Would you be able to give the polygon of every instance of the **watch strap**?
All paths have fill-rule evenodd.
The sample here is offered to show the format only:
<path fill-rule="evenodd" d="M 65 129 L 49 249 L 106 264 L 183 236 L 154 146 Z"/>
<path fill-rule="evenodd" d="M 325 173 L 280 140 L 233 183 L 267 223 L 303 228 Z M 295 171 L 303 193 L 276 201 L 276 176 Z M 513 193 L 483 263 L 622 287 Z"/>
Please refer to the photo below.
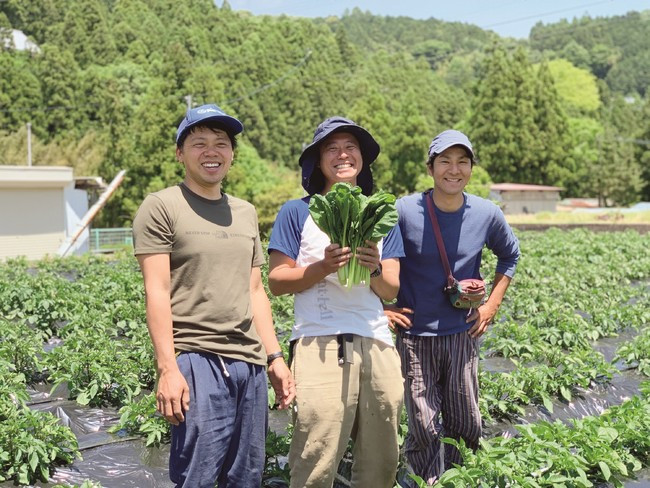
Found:
<path fill-rule="evenodd" d="M 270 365 L 274 360 L 282 357 L 283 359 L 283 353 L 282 351 L 278 351 L 267 356 L 267 365 Z"/>

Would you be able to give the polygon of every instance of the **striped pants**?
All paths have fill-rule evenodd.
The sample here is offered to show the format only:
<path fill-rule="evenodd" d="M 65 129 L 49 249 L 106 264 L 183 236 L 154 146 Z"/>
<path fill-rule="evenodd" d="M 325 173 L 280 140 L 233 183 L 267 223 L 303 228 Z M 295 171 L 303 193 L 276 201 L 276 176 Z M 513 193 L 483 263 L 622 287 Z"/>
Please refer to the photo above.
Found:
<path fill-rule="evenodd" d="M 429 484 L 433 484 L 445 470 L 462 461 L 459 451 L 453 446 L 441 443 L 440 439 L 444 437 L 463 439 L 468 447 L 476 450 L 482 429 L 478 401 L 478 340 L 465 332 L 444 336 L 415 336 L 400 332 L 397 341 L 397 348 L 402 360 L 402 369 L 406 384 L 405 404 L 408 416 L 408 434 L 405 444 L 405 453 L 407 460 L 414 472 Z"/>

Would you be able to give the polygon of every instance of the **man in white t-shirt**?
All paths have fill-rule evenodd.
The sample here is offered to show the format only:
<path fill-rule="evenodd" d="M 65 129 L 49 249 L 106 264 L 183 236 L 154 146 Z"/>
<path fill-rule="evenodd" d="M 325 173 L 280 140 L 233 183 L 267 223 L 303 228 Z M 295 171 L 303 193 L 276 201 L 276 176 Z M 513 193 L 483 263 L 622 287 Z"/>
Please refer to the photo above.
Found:
<path fill-rule="evenodd" d="M 309 215 L 308 205 L 312 194 L 326 194 L 336 182 L 345 182 L 359 186 L 365 195 L 371 195 L 373 183 L 370 165 L 379 154 L 379 145 L 367 131 L 350 120 L 332 116 L 317 127 L 312 144 L 304 149 L 299 161 L 302 168 L 302 184 L 310 196 L 285 203 L 278 214 L 269 243 L 270 262 L 269 285 L 274 295 L 295 294 L 295 322 L 291 335 L 293 355 L 292 369 L 296 383 L 296 400 L 294 412 L 294 430 L 289 456 L 292 488 L 318 487 L 331 488 L 339 462 L 351 437 L 354 442 L 351 486 L 357 488 L 393 488 L 398 459 L 398 430 L 404 391 L 399 360 L 382 306 L 382 301 L 395 299 L 399 286 L 399 258 L 404 256 L 401 236 L 396 226 L 378 245 L 367 240 L 367 247 L 356 248 L 358 261 L 371 271 L 370 286 L 343 287 L 338 280 L 336 272 L 352 258 L 350 249 L 331 242 Z"/>

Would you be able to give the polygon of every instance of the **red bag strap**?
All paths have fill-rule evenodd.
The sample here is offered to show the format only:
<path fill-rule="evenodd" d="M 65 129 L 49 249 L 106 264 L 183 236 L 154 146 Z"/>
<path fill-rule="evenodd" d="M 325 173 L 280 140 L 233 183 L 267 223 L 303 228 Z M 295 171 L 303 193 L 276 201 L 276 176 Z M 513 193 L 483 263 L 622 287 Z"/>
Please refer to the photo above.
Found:
<path fill-rule="evenodd" d="M 448 286 L 452 287 L 456 281 L 452 274 L 449 263 L 441 233 L 438 222 L 433 203 L 433 191 L 430 191 L 425 194 L 425 199 L 427 202 L 428 212 L 435 236 L 442 263 L 447 277 Z"/>

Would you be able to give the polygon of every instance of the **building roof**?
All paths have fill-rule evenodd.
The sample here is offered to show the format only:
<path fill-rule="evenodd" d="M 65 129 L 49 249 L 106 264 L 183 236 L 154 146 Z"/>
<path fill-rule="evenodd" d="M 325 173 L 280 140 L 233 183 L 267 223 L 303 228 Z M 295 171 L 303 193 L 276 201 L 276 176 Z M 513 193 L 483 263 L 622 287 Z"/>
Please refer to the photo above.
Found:
<path fill-rule="evenodd" d="M 43 166 L 10 166 L 0 165 L 0 188 L 62 188 L 74 182 L 73 172 L 73 168 L 69 167 Z"/>
<path fill-rule="evenodd" d="M 549 186 L 529 184 L 507 183 L 501 183 L 497 184 L 492 184 L 489 190 L 502 192 L 505 191 L 561 191 L 564 189 L 561 187 Z"/>
<path fill-rule="evenodd" d="M 567 198 L 561 201 L 560 205 L 568 207 L 577 208 L 598 208 L 598 198 L 573 198 Z"/>
<path fill-rule="evenodd" d="M 105 190 L 107 187 L 107 185 L 103 178 L 95 176 L 83 176 L 79 177 L 75 177 L 75 189 L 82 189 Z"/>

